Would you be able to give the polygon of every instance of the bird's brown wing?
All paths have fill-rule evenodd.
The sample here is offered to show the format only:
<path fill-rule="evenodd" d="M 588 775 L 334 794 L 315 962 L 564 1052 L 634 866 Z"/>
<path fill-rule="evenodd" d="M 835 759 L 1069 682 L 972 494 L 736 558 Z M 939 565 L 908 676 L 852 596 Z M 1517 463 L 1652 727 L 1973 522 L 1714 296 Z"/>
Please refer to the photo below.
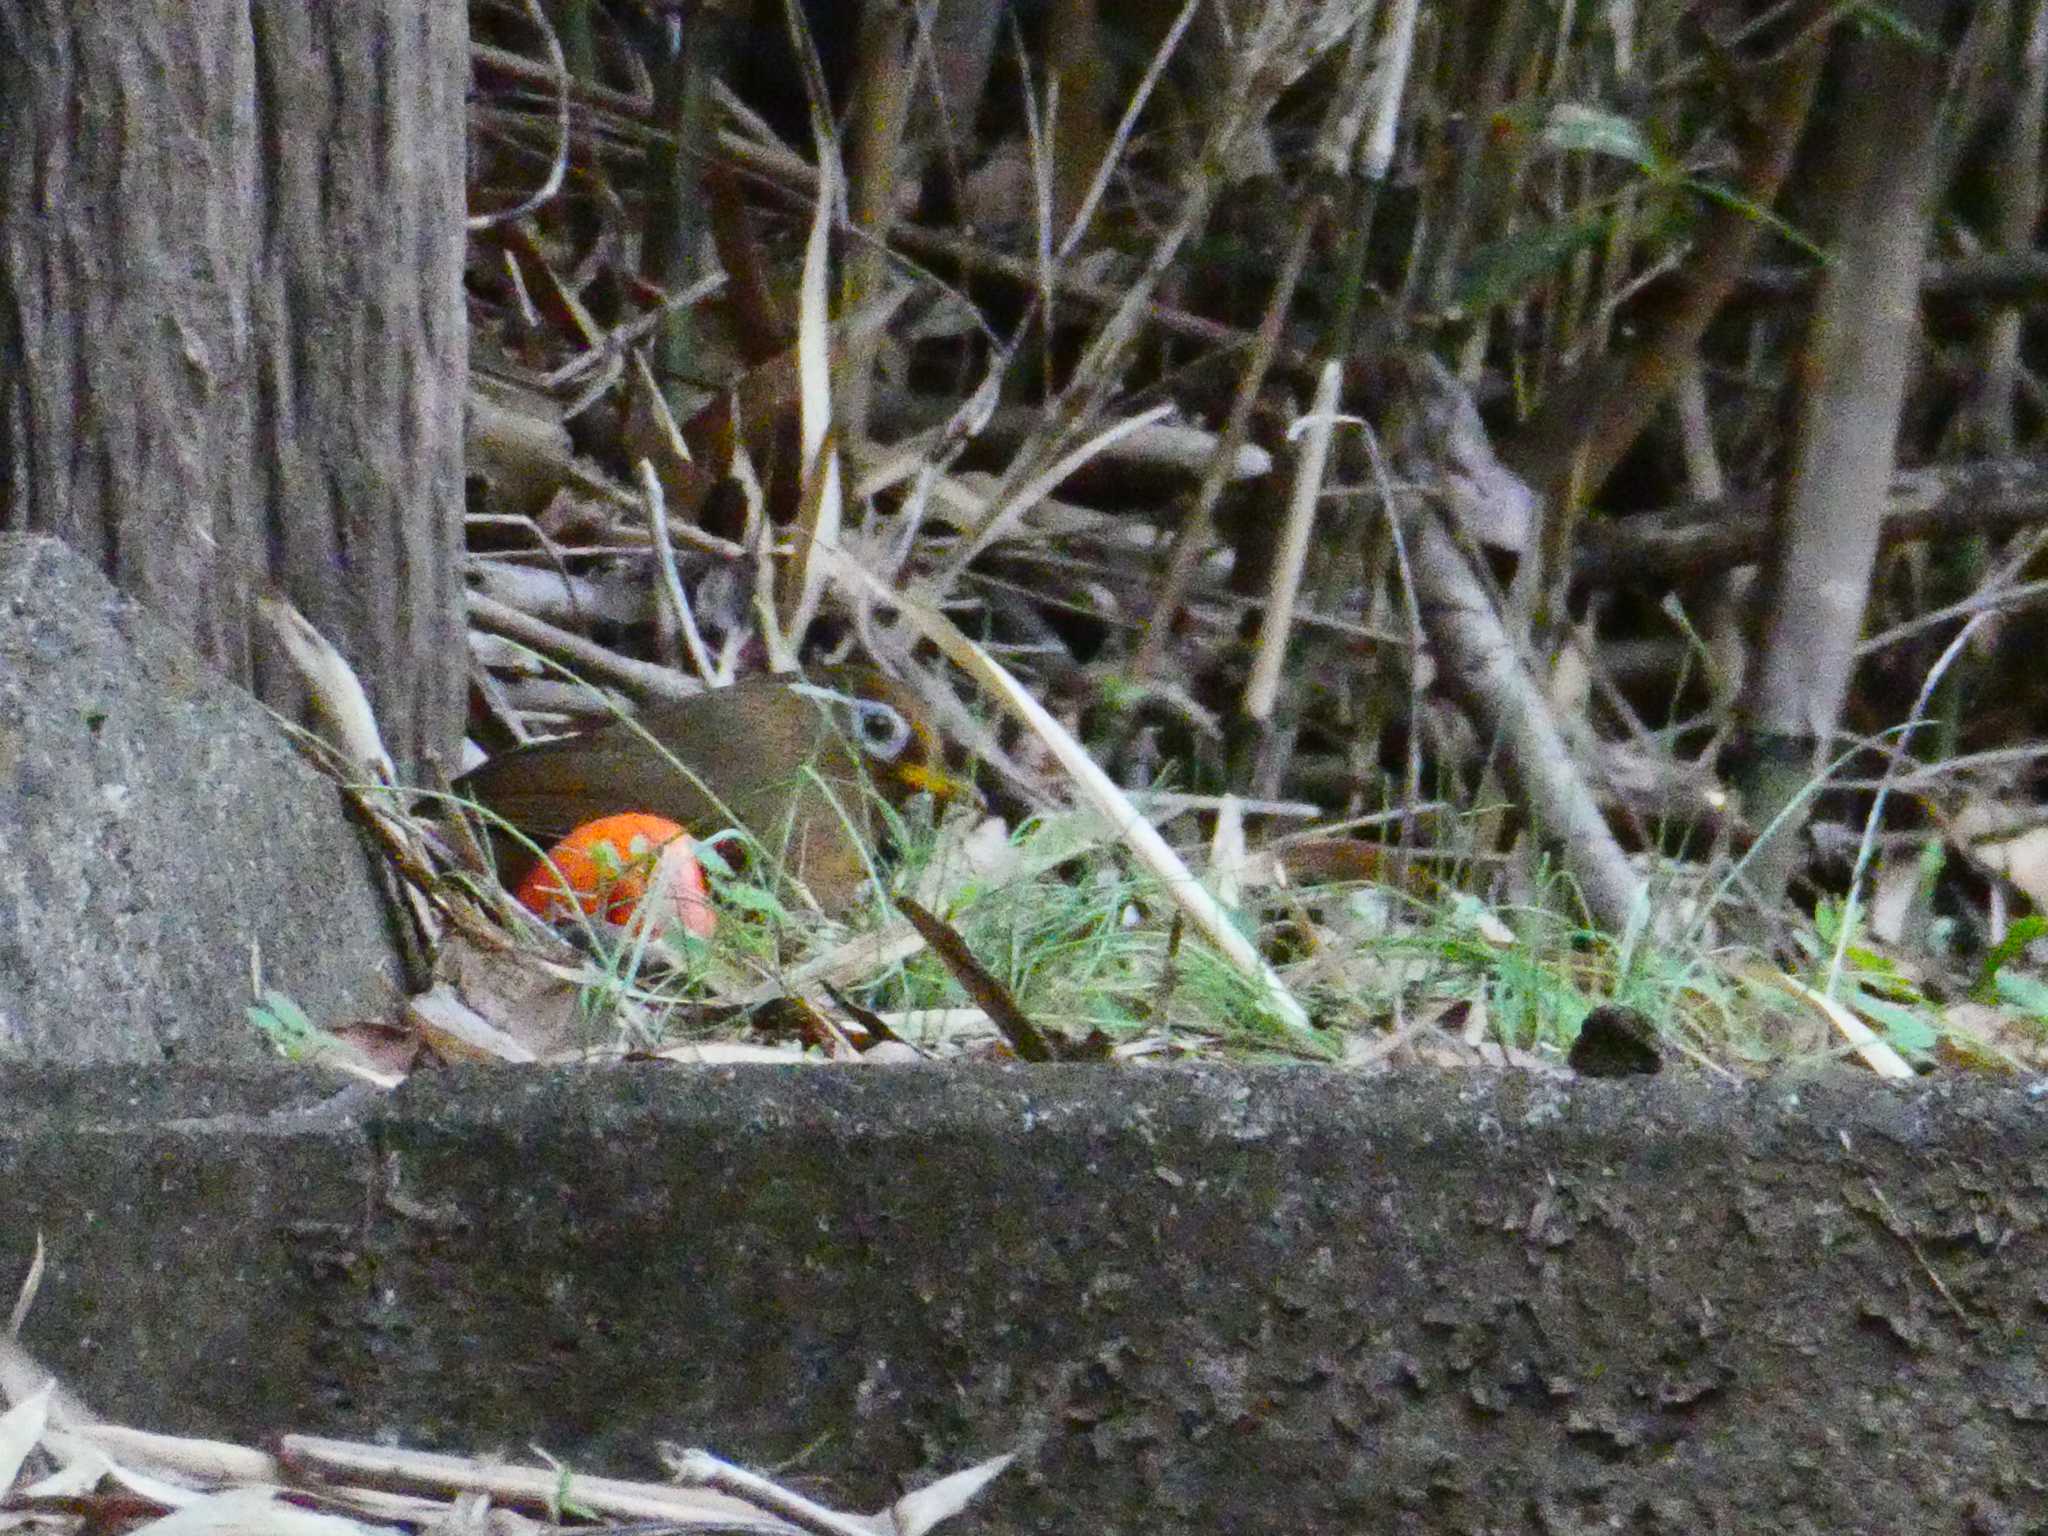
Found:
<path fill-rule="evenodd" d="M 865 835 L 868 809 L 857 752 L 836 731 L 830 714 L 809 697 L 791 692 L 785 679 L 762 675 L 685 702 L 653 709 L 631 721 L 608 720 L 576 734 L 529 744 L 498 755 L 456 782 L 455 787 L 544 849 L 589 820 L 627 810 L 664 816 L 701 835 L 739 824 L 831 906 L 847 904 L 867 870 L 857 837 L 848 832 L 848 820 Z M 515 839 L 494 835 L 501 878 L 516 882 L 534 859 Z"/>
<path fill-rule="evenodd" d="M 456 782 L 454 788 L 543 845 L 600 816 L 631 810 L 664 816 L 701 832 L 717 817 L 717 800 L 643 742 L 604 737 L 601 732 L 540 741 L 497 756 Z"/>

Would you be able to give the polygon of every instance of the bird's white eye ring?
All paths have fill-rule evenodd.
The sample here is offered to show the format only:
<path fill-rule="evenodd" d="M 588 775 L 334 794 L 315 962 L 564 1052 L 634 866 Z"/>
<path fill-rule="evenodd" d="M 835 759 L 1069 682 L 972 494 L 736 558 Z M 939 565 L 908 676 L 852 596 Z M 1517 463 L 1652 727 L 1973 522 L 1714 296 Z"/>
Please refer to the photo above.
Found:
<path fill-rule="evenodd" d="M 792 684 L 792 690 L 841 712 L 850 734 L 865 753 L 884 761 L 894 761 L 907 749 L 914 733 L 909 722 L 902 713 L 886 703 L 862 698 L 810 684 Z"/>
<path fill-rule="evenodd" d="M 854 733 L 862 748 L 871 755 L 886 761 L 892 761 L 901 755 L 910 743 L 913 732 L 909 722 L 898 710 L 883 702 L 856 699 L 850 701 L 854 717 Z"/>

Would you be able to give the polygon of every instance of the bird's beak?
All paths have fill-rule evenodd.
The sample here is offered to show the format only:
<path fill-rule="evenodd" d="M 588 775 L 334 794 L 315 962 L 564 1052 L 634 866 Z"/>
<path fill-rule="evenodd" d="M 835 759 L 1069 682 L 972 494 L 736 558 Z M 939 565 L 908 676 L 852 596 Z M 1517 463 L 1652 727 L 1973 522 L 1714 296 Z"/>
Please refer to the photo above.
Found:
<path fill-rule="evenodd" d="M 986 809 L 986 798 L 976 786 L 965 779 L 922 763 L 905 763 L 897 766 L 895 772 L 897 779 L 912 793 L 928 793 L 942 805 L 949 805 L 958 800 Z"/>

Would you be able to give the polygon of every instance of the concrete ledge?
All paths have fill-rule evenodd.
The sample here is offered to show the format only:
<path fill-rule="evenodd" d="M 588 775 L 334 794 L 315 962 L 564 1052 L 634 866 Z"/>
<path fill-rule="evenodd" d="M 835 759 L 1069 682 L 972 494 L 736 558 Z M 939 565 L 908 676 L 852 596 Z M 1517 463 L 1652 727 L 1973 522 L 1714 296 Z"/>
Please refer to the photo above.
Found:
<path fill-rule="evenodd" d="M 1612 1083 L 1413 1077 L 1354 1082 L 1306 1070 L 1123 1072 L 1106 1069 L 691 1069 L 644 1066 L 588 1071 L 471 1070 L 424 1077 L 354 1116 L 291 1114 L 322 1091 L 288 1075 L 16 1074 L 0 1082 L 0 1284 L 19 1277 L 39 1229 L 52 1257 L 26 1342 L 110 1418 L 253 1440 L 285 1427 L 464 1450 L 541 1444 L 582 1469 L 647 1475 L 654 1442 L 672 1438 L 824 1478 L 844 1504 L 876 1508 L 895 1491 L 885 1476 L 1026 1446 L 968 1528 L 994 1531 L 1457 1530 L 1811 1531 L 2042 1528 L 2048 1502 L 2048 1094 L 1964 1083 L 1901 1090 L 1847 1076 L 1736 1091 L 1683 1081 Z"/>

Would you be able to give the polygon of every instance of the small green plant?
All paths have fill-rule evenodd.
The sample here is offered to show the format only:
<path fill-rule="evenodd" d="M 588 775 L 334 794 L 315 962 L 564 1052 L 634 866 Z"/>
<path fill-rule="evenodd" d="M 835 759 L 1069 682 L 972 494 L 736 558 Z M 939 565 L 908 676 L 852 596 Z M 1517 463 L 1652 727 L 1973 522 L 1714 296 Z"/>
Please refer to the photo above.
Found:
<path fill-rule="evenodd" d="M 1892 958 L 1860 940 L 1860 923 L 1846 902 L 1824 899 L 1816 907 L 1812 934 L 1800 934 L 1800 944 L 1818 960 L 1839 953 L 1842 959 L 1834 990 L 1841 1002 L 1874 1023 L 1892 1047 L 1908 1059 L 1930 1053 L 1940 1037 L 1938 1008 Z"/>
<path fill-rule="evenodd" d="M 274 989 L 266 989 L 260 1002 L 248 1005 L 246 1015 L 250 1023 L 267 1038 L 279 1054 L 290 1060 L 303 1061 L 319 1054 L 323 1047 L 333 1045 L 333 1038 L 317 1027 L 291 996 Z"/>
<path fill-rule="evenodd" d="M 1986 954 L 1973 995 L 1978 1002 L 2003 1004 L 2019 1011 L 2037 1024 L 2048 1024 L 2048 984 L 2036 976 L 2014 968 L 2013 962 L 2023 957 L 2030 946 L 2048 935 L 2048 918 L 2032 913 L 2013 922 L 2003 939 Z"/>
<path fill-rule="evenodd" d="M 340 1040 L 314 1023 L 292 997 L 276 989 L 265 989 L 260 1000 L 247 1006 L 246 1018 L 285 1059 L 302 1064 L 336 1056 L 354 1057 L 355 1053 Z"/>

